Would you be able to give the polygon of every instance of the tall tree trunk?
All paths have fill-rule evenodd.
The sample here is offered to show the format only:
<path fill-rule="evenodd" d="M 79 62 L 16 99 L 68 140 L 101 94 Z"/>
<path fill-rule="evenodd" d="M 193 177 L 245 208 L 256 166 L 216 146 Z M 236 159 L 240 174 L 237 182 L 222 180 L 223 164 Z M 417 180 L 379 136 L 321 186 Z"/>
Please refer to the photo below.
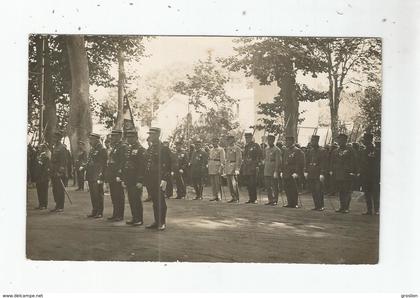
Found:
<path fill-rule="evenodd" d="M 297 99 L 296 86 L 296 81 L 293 72 L 291 72 L 286 75 L 281 77 L 277 82 L 278 87 L 281 89 L 280 94 L 284 102 L 285 124 L 285 132 L 286 136 L 293 136 L 297 142 L 297 131 L 299 111 L 299 103 Z"/>
<path fill-rule="evenodd" d="M 90 110 L 89 95 L 89 75 L 87 55 L 85 47 L 84 36 L 82 35 L 71 35 L 66 38 L 71 76 L 70 110 L 69 115 L 68 129 L 67 131 L 70 141 L 73 158 L 76 158 L 78 151 L 78 143 L 80 140 L 84 141 L 88 146 L 88 136 L 92 129 L 92 122 Z"/>
<path fill-rule="evenodd" d="M 43 72 L 42 71 L 42 55 L 44 55 L 44 82 L 42 81 L 42 77 L 43 76 L 39 75 L 39 90 L 41 90 L 41 84 L 44 84 L 44 90 L 43 107 L 41 107 L 43 115 L 43 126 L 42 131 L 45 133 L 43 137 L 45 142 L 51 143 L 53 135 L 56 129 L 57 120 L 55 98 L 56 98 L 55 89 L 53 85 L 52 80 L 50 68 L 50 53 L 48 45 L 48 38 L 45 42 L 45 48 L 43 53 L 43 44 L 42 36 L 40 35 L 36 42 L 37 54 L 37 60 L 39 73 Z M 41 91 L 40 95 L 39 99 L 41 99 Z"/>
<path fill-rule="evenodd" d="M 339 131 L 339 118 L 338 114 L 340 101 L 340 97 L 342 88 L 343 87 L 339 86 L 338 87 L 337 76 L 333 76 L 335 77 L 329 77 L 329 95 L 328 93 L 329 98 L 330 114 L 331 122 L 330 127 L 331 125 L 332 139 L 334 141 L 336 141 Z"/>
<path fill-rule="evenodd" d="M 117 117 L 116 122 L 113 129 L 117 129 L 121 130 L 123 126 L 124 118 L 123 120 L 124 94 L 125 75 L 124 58 L 123 51 L 119 48 L 118 55 L 118 100 L 117 113 Z"/>

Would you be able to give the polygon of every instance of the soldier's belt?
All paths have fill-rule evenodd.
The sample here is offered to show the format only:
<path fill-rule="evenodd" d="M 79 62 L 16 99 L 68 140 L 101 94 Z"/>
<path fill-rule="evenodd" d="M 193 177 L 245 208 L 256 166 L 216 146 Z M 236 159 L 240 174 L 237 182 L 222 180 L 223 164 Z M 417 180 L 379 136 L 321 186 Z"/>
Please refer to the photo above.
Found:
<path fill-rule="evenodd" d="M 212 161 L 220 161 L 220 159 L 209 159 Z"/>

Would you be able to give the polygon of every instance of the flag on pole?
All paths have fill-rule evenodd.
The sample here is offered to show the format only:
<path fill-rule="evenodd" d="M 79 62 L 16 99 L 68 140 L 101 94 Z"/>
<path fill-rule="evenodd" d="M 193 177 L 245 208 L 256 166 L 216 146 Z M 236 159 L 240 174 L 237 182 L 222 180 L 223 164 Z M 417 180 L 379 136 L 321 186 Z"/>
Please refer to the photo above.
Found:
<path fill-rule="evenodd" d="M 135 126 L 131 109 L 127 95 L 124 96 L 123 116 L 123 132 L 130 130 L 135 130 Z"/>

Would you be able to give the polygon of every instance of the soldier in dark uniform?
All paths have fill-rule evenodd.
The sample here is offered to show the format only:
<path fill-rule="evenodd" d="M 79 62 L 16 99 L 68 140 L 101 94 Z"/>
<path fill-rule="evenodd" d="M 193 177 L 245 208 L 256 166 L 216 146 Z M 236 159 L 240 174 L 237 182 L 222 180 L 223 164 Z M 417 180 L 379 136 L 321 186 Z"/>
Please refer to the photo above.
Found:
<path fill-rule="evenodd" d="M 335 212 L 348 213 L 349 211 L 349 207 L 351 198 L 352 188 L 352 181 L 355 174 L 355 170 L 354 155 L 351 148 L 350 150 L 347 146 L 347 135 L 342 133 L 337 138 L 339 147 L 332 152 L 331 159 L 330 173 L 334 180 L 336 189 L 339 193 L 340 204 L 340 208 Z"/>
<path fill-rule="evenodd" d="M 145 181 L 148 186 L 153 203 L 154 218 L 154 222 L 145 228 L 156 229 L 162 231 L 166 229 L 166 216 L 167 208 L 164 196 L 164 193 L 171 170 L 171 158 L 170 151 L 162 145 L 159 139 L 160 135 L 160 128 L 152 127 L 149 130 L 149 136 L 151 144 L 149 148 L 146 150 L 145 157 L 146 168 L 145 177 Z"/>
<path fill-rule="evenodd" d="M 42 210 L 47 209 L 48 201 L 48 188 L 49 180 L 50 160 L 51 154 L 49 150 L 47 145 L 45 143 L 40 145 L 37 153 L 33 171 L 33 175 L 32 179 L 36 184 L 37 193 L 39 204 L 35 209 Z"/>
<path fill-rule="evenodd" d="M 82 166 L 86 163 L 87 159 L 87 153 L 85 148 L 85 144 L 83 141 L 79 141 L 79 148 L 78 153 L 79 151 L 78 157 L 75 164 L 77 171 L 76 176 L 77 174 L 77 181 L 78 187 L 75 191 L 83 191 L 84 189 L 85 171 Z M 82 167 L 82 170 L 79 169 Z"/>
<path fill-rule="evenodd" d="M 278 204 L 278 197 L 279 193 L 278 188 L 278 182 L 279 172 L 281 161 L 281 150 L 274 144 L 275 136 L 270 133 L 267 137 L 268 146 L 265 150 L 264 167 L 264 178 L 266 186 L 268 201 L 265 205 L 269 205 L 274 206 Z"/>
<path fill-rule="evenodd" d="M 286 147 L 283 153 L 282 173 L 281 176 L 284 182 L 284 187 L 287 199 L 287 204 L 283 207 L 294 208 L 298 208 L 298 178 L 303 175 L 303 171 L 305 163 L 305 157 L 303 152 L 295 146 L 294 136 L 286 136 Z"/>
<path fill-rule="evenodd" d="M 192 181 L 196 196 L 194 200 L 200 200 L 202 199 L 204 184 L 204 180 L 205 174 L 207 169 L 206 168 L 208 160 L 208 156 L 206 152 L 202 148 L 201 141 L 197 140 L 195 143 L 195 150 L 192 155 L 190 163 L 191 169 Z"/>
<path fill-rule="evenodd" d="M 50 170 L 51 177 L 52 189 L 55 202 L 55 208 L 50 211 L 52 212 L 62 212 L 64 208 L 64 183 L 67 178 L 67 152 L 65 147 L 61 142 L 63 136 L 62 132 L 57 131 L 54 135 L 55 144 L 52 151 L 51 160 L 51 172 Z"/>
<path fill-rule="evenodd" d="M 95 133 L 91 133 L 89 137 L 89 141 L 91 148 L 89 152 L 87 163 L 83 167 L 86 171 L 86 179 L 88 182 L 92 206 L 92 212 L 86 216 L 92 218 L 103 218 L 104 198 L 104 175 L 107 163 L 107 151 L 102 145 L 100 141 L 100 135 Z"/>
<path fill-rule="evenodd" d="M 169 199 L 173 197 L 173 178 L 172 180 L 173 176 L 172 173 L 169 177 L 167 182 L 168 182 L 165 192 L 165 198 Z M 168 148 L 168 149 L 171 154 L 171 158 L 172 160 L 175 158 L 174 154 L 170 148 L 169 143 L 168 141 L 167 141 L 162 142 L 162 143 L 164 147 Z"/>
<path fill-rule="evenodd" d="M 379 152 L 373 144 L 373 134 L 366 132 L 363 136 L 363 140 L 364 148 L 361 150 L 359 162 L 358 175 L 360 178 L 362 189 L 365 195 L 366 202 L 367 208 L 367 212 L 363 215 L 373 215 L 373 210 L 377 214 L 379 214 L 379 192 L 377 187 L 379 184 L 378 166 L 380 163 Z"/>
<path fill-rule="evenodd" d="M 126 134 L 128 145 L 128 149 L 126 150 L 125 163 L 123 171 L 124 182 L 127 188 L 127 193 L 132 215 L 132 219 L 125 224 L 136 226 L 143 224 L 143 207 L 141 198 L 142 198 L 143 187 L 145 176 L 145 149 L 139 144 L 137 131 L 132 131 L 127 131 Z"/>
<path fill-rule="evenodd" d="M 320 211 L 324 211 L 324 189 L 325 173 L 327 169 L 327 153 L 324 149 L 319 146 L 319 136 L 314 134 L 311 138 L 311 143 L 305 157 L 306 164 L 305 165 L 305 174 L 307 181 L 310 192 L 311 191 L 314 203 L 314 208 L 311 210 Z"/>
<path fill-rule="evenodd" d="M 124 190 L 122 184 L 122 173 L 125 161 L 126 156 L 127 146 L 122 140 L 122 130 L 112 130 L 111 135 L 111 149 L 108 156 L 108 162 L 106 172 L 106 181 L 109 183 L 111 200 L 113 205 L 113 211 L 112 216 L 107 219 L 113 221 L 122 221 L 124 216 L 124 211 L 125 199 Z"/>
<path fill-rule="evenodd" d="M 188 167 L 188 155 L 182 149 L 182 141 L 178 141 L 174 144 L 176 144 L 176 150 L 174 156 L 175 157 L 173 163 L 173 176 L 174 177 L 177 191 L 177 195 L 176 199 L 183 199 L 186 195 L 186 193 L 185 174 Z"/>
<path fill-rule="evenodd" d="M 253 137 L 252 132 L 248 131 L 245 134 L 245 146 L 243 155 L 242 168 L 242 174 L 245 178 L 247 186 L 249 198 L 248 199 L 247 204 L 251 203 L 252 204 L 256 203 L 257 199 L 257 174 L 264 176 L 263 172 L 258 172 L 260 171 L 259 167 L 261 163 L 262 157 L 262 152 L 261 148 L 258 144 L 253 141 Z"/>

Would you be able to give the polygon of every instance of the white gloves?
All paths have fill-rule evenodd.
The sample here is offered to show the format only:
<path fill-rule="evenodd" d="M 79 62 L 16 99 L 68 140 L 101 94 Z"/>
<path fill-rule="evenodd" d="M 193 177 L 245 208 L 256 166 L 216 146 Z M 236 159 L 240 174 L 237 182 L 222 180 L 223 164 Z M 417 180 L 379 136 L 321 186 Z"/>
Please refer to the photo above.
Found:
<path fill-rule="evenodd" d="M 235 175 L 238 176 L 239 174 L 239 170 L 235 170 Z"/>
<path fill-rule="evenodd" d="M 116 177 L 115 181 L 116 179 L 116 182 L 121 182 L 121 181 L 120 177 Z"/>
<path fill-rule="evenodd" d="M 136 185 L 136 188 L 141 189 L 143 187 L 142 183 L 138 182 Z"/>
<path fill-rule="evenodd" d="M 79 167 L 79 171 L 82 171 L 84 169 L 81 165 L 81 167 Z"/>
<path fill-rule="evenodd" d="M 325 179 L 324 175 L 320 175 L 320 177 L 319 179 L 321 180 L 319 181 L 323 183 L 325 180 Z"/>
<path fill-rule="evenodd" d="M 160 188 L 163 190 L 161 191 L 165 191 L 167 183 L 166 181 L 162 180 L 161 179 Z"/>
<path fill-rule="evenodd" d="M 97 180 L 97 184 L 103 184 L 103 181 L 101 180 Z"/>
<path fill-rule="evenodd" d="M 274 172 L 273 178 L 276 179 L 278 178 L 278 173 L 276 172 Z"/>
<path fill-rule="evenodd" d="M 299 177 L 298 174 L 294 173 L 292 174 L 292 178 L 297 179 Z"/>
<path fill-rule="evenodd" d="M 183 169 L 181 169 L 180 168 L 179 173 L 183 174 L 181 173 L 184 173 Z"/>
<path fill-rule="evenodd" d="M 305 179 L 309 178 L 308 177 L 308 172 L 305 172 L 304 175 Z"/>

